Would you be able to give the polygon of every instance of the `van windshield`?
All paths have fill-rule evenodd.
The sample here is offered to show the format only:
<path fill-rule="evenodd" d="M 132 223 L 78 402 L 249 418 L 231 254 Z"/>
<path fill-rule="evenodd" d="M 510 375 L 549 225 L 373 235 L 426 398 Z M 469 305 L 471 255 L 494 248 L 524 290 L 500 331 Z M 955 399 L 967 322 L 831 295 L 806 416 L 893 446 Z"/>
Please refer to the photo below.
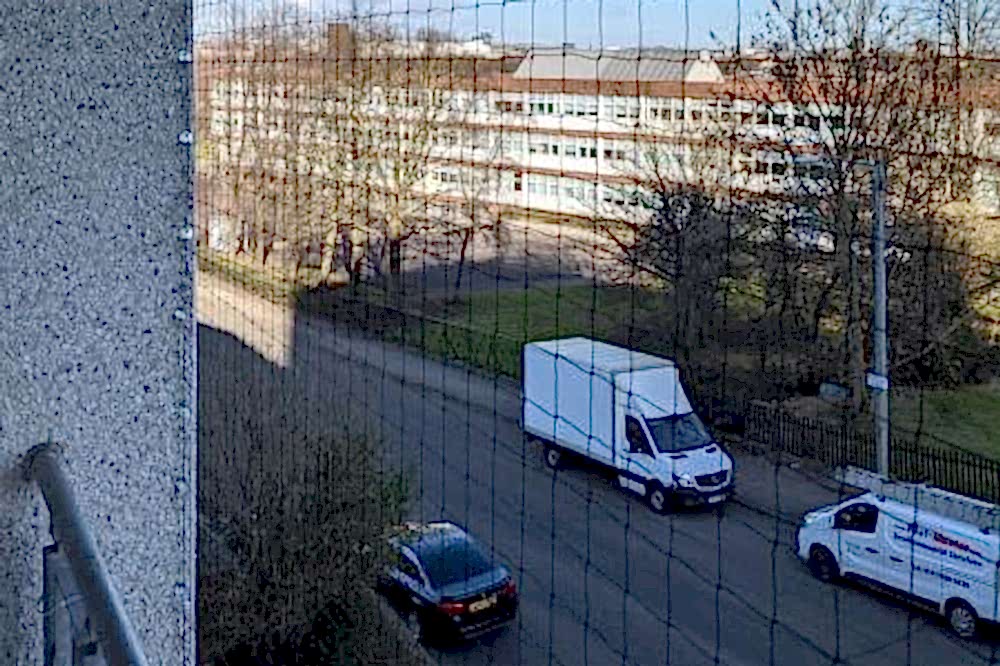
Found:
<path fill-rule="evenodd" d="M 699 418 L 694 412 L 682 415 L 676 415 L 655 419 L 647 419 L 647 424 L 654 439 L 657 450 L 662 453 L 669 453 L 702 447 L 712 443 L 713 438 Z"/>

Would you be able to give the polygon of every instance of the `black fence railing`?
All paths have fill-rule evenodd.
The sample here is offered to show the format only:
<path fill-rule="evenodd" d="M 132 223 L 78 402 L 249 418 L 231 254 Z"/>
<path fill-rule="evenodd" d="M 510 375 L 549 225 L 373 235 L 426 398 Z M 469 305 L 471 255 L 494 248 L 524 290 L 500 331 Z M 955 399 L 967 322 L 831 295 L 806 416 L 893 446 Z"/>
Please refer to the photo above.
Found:
<path fill-rule="evenodd" d="M 789 413 L 776 406 L 733 396 L 725 400 L 705 399 L 698 401 L 698 407 L 704 418 L 720 430 L 732 432 L 767 448 L 817 462 L 829 468 L 852 466 L 875 470 L 877 456 L 874 435 L 846 424 L 839 424 Z M 927 438 L 916 439 L 904 434 L 895 434 L 890 440 L 890 471 L 892 478 L 902 481 L 922 482 L 947 490 L 1000 504 L 1000 461 Z"/>
<path fill-rule="evenodd" d="M 24 466 L 25 479 L 38 482 L 50 514 L 53 543 L 43 549 L 43 579 L 45 605 L 43 625 L 45 666 L 145 666 L 147 662 L 139 641 L 112 585 L 91 533 L 77 506 L 71 487 L 61 465 L 62 452 L 59 446 L 51 442 L 38 445 L 29 451 Z"/>

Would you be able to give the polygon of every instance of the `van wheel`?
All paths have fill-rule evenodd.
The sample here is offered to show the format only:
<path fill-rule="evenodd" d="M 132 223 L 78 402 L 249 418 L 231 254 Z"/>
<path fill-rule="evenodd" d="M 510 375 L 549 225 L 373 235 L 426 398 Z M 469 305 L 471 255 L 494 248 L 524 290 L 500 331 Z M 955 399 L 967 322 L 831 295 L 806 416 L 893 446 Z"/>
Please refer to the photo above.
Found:
<path fill-rule="evenodd" d="M 651 484 L 646 487 L 646 496 L 647 502 L 653 511 L 658 514 L 662 514 L 666 513 L 668 506 L 668 502 L 667 495 L 663 487 L 658 484 Z"/>
<path fill-rule="evenodd" d="M 550 469 L 557 470 L 562 466 L 562 461 L 563 457 L 562 452 L 558 449 L 547 444 L 544 451 L 544 459 L 546 464 Z"/>
<path fill-rule="evenodd" d="M 811 573 L 818 579 L 824 582 L 833 582 L 839 578 L 839 567 L 833 555 L 827 548 L 820 546 L 815 546 L 811 549 L 808 564 Z"/>
<path fill-rule="evenodd" d="M 960 637 L 965 639 L 969 639 L 975 637 L 978 620 L 977 614 L 971 606 L 962 600 L 954 600 L 949 602 L 946 608 L 946 615 L 950 626 L 953 632 Z"/>

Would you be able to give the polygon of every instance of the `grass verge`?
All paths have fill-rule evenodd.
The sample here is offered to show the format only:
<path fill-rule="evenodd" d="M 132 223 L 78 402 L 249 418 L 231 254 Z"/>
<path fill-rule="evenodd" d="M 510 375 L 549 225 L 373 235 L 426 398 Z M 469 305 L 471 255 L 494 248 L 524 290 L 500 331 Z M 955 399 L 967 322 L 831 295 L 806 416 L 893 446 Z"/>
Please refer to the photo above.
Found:
<path fill-rule="evenodd" d="M 898 390 L 891 398 L 892 424 L 907 434 L 915 432 L 920 428 L 920 432 L 992 458 L 1000 460 L 1000 438 L 996 437 L 1000 430 L 1000 386 L 992 384 L 959 387 L 955 389 L 918 391 L 912 390 Z M 921 419 L 921 401 L 923 412 Z"/>
<path fill-rule="evenodd" d="M 272 265 L 265 266 L 209 251 L 199 250 L 197 255 L 199 271 L 219 276 L 230 282 L 237 284 L 250 292 L 277 302 L 292 298 L 299 289 L 311 287 L 318 283 L 319 272 L 314 269 L 301 269 L 297 275 L 292 271 Z"/>
<path fill-rule="evenodd" d="M 467 364 L 491 373 L 519 379 L 521 347 L 528 341 L 580 335 L 627 345 L 662 356 L 676 357 L 669 314 L 669 299 L 661 292 L 620 287 L 595 288 L 590 285 L 539 286 L 526 290 L 504 290 L 470 293 L 451 303 L 433 300 L 402 304 L 403 308 L 420 316 L 398 316 L 384 291 L 368 287 L 349 296 L 348 290 L 330 290 L 314 298 L 291 278 L 222 258 L 207 258 L 200 265 L 257 293 L 273 298 L 298 298 L 302 309 L 345 320 L 390 342 L 411 346 L 432 357 Z M 1000 443 L 994 434 L 1000 430 L 1000 391 L 995 384 L 923 391 L 924 414 L 920 419 L 920 392 L 902 389 L 893 392 L 892 419 L 902 435 L 912 435 L 920 425 L 921 433 L 1000 460 Z M 729 348 L 730 376 L 752 387 L 755 380 L 754 350 Z M 737 315 L 753 305 L 736 303 Z"/>
<path fill-rule="evenodd" d="M 414 319 L 407 324 L 386 332 L 386 340 L 416 346 L 433 357 L 464 362 L 483 369 L 518 379 L 520 374 L 520 353 L 524 342 L 579 335 L 608 340 L 628 339 L 630 323 L 653 315 L 662 303 L 662 295 L 612 287 L 596 290 L 588 285 L 573 285 L 564 287 L 540 287 L 522 291 L 503 291 L 473 294 L 451 304 L 432 304 L 430 309 L 431 320 Z"/>

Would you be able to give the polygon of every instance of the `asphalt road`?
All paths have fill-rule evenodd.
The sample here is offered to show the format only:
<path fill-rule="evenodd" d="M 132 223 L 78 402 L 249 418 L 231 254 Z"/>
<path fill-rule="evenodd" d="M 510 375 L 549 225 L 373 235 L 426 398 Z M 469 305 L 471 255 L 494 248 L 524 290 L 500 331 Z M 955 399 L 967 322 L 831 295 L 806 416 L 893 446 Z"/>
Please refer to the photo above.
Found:
<path fill-rule="evenodd" d="M 536 447 L 525 443 L 518 425 L 519 397 L 514 385 L 441 364 L 336 327 L 332 322 L 299 317 L 226 285 L 199 282 L 199 317 L 204 324 L 233 331 L 265 356 L 285 366 L 286 380 L 307 387 L 317 416 L 328 406 L 350 405 L 358 428 L 369 427 L 384 439 L 388 463 L 413 470 L 414 519 L 449 518 L 467 526 L 517 573 L 523 608 L 515 625 L 468 647 L 433 653 L 442 664 L 674 664 L 681 666 L 708 664 L 997 664 L 995 640 L 965 642 L 952 638 L 937 619 L 867 591 L 816 582 L 790 552 L 795 520 L 803 511 L 837 499 L 837 493 L 801 472 L 745 454 L 737 455 L 737 500 L 720 513 L 699 511 L 660 517 L 601 478 L 579 471 L 548 472 Z M 206 373 L 215 361 L 203 351 L 198 362 Z M 239 368 L 217 367 L 238 382 Z"/>

